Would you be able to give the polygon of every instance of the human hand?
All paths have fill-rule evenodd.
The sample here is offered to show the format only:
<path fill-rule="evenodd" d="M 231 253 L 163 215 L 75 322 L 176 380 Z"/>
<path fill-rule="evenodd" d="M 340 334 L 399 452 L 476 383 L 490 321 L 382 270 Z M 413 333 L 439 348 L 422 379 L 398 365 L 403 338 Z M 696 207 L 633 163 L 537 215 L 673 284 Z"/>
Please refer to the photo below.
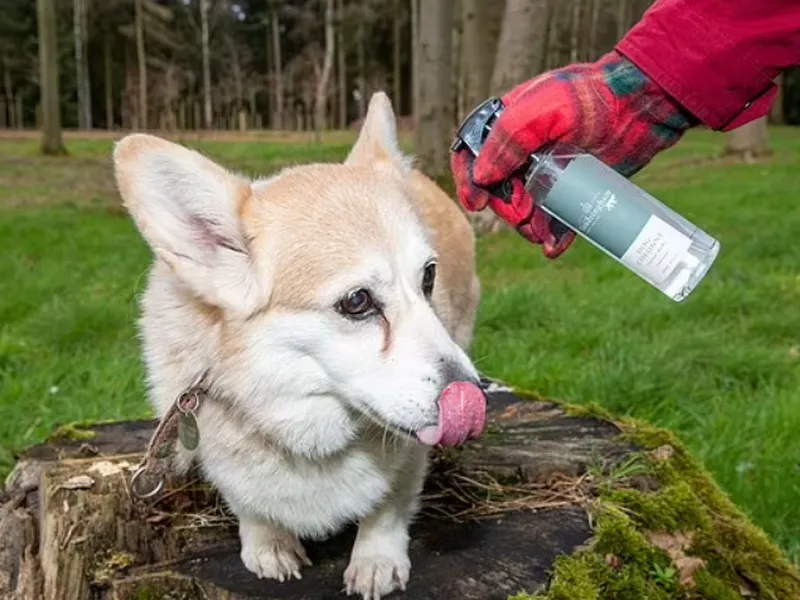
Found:
<path fill-rule="evenodd" d="M 466 148 L 451 154 L 451 165 L 459 199 L 466 209 L 473 212 L 484 210 L 487 206 L 532 243 L 541 244 L 547 258 L 556 258 L 570 246 L 576 235 L 539 209 L 525 188 L 520 168 L 528 162 L 530 154 L 553 142 L 565 142 L 589 153 L 628 178 L 646 165 L 655 155 L 676 143 L 687 129 L 697 122 L 640 70 L 614 50 L 593 63 L 579 63 L 545 73 L 513 89 L 500 99 L 506 108 L 496 121 L 476 160 Z M 489 192 L 508 180 L 505 200 Z"/>

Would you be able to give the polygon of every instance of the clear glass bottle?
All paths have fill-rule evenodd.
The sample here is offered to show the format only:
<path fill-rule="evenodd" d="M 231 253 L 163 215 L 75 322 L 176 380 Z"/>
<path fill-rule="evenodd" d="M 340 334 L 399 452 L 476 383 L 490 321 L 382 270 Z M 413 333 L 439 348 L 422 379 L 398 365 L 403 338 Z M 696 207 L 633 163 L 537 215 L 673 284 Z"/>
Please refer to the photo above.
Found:
<path fill-rule="evenodd" d="M 530 163 L 522 173 L 528 191 L 538 206 L 553 217 L 675 301 L 681 302 L 697 287 L 715 261 L 720 249 L 718 241 L 590 154 L 566 144 L 554 144 L 542 151 L 532 154 Z M 458 151 L 465 147 L 477 156 L 495 120 L 504 109 L 500 100 L 493 97 L 477 107 L 462 123 L 452 149 Z"/>
<path fill-rule="evenodd" d="M 718 241 L 596 158 L 571 146 L 561 144 L 532 155 L 530 167 L 525 174 L 526 188 L 540 208 L 677 302 L 685 299 L 703 279 L 719 253 L 720 245 Z"/>

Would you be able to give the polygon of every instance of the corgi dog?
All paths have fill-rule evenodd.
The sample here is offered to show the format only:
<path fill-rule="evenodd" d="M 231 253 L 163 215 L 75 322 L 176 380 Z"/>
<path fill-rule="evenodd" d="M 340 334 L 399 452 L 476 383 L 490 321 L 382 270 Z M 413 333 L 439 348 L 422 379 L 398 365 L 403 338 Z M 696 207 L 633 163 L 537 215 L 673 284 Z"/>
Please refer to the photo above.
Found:
<path fill-rule="evenodd" d="M 326 538 L 354 522 L 359 528 L 342 581 L 348 593 L 375 600 L 406 587 L 410 574 L 408 525 L 416 513 L 432 446 L 461 444 L 483 431 L 486 407 L 477 372 L 468 355 L 480 296 L 473 231 L 462 209 L 399 150 L 395 117 L 388 97 L 380 91 L 371 98 L 367 115 L 356 141 L 343 163 L 294 165 L 263 179 L 250 179 L 229 171 L 196 151 L 151 135 L 133 133 L 116 142 L 113 154 L 115 178 L 122 201 L 154 257 L 141 301 L 140 332 L 150 401 L 161 418 L 201 373 L 207 373 L 209 397 L 198 410 L 199 445 L 191 452 L 179 447 L 174 468 L 184 470 L 196 462 L 238 520 L 242 564 L 259 577 L 285 581 L 311 566 L 302 541 Z"/>

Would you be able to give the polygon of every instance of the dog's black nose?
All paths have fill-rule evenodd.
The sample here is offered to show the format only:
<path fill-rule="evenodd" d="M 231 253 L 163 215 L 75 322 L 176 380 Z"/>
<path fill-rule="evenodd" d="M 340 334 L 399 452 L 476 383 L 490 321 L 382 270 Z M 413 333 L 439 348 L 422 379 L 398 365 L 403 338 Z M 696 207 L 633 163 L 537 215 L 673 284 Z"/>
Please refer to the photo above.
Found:
<path fill-rule="evenodd" d="M 443 388 L 454 382 L 469 382 L 479 387 L 480 381 L 475 376 L 466 370 L 457 362 L 449 358 L 443 357 L 439 359 L 439 365 L 438 370 L 440 375 Z"/>

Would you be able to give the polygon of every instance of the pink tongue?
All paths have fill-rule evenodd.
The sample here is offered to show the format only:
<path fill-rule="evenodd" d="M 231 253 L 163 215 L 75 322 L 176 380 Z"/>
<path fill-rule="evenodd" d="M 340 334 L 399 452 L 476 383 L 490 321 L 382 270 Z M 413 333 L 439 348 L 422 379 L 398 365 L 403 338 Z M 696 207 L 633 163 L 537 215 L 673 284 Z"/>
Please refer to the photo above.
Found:
<path fill-rule="evenodd" d="M 439 399 L 440 416 L 438 425 L 423 428 L 417 432 L 418 439 L 424 444 L 432 446 L 436 445 L 453 446 L 463 444 L 467 439 L 479 437 L 484 428 L 486 419 L 486 400 L 484 394 L 476 385 L 466 382 L 456 382 L 447 386 Z"/>

